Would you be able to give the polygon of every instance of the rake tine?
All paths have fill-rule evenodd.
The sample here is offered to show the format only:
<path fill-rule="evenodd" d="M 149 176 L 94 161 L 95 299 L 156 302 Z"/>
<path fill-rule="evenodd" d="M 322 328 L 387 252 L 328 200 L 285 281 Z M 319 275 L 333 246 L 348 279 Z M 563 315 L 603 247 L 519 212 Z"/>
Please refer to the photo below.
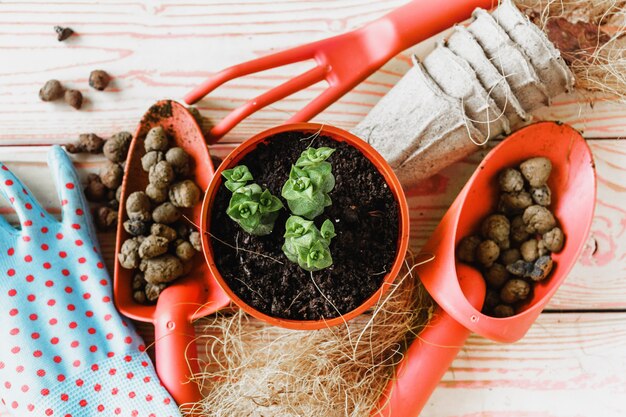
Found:
<path fill-rule="evenodd" d="M 266 92 L 247 102 L 230 113 L 216 125 L 212 129 L 209 136 L 209 144 L 213 144 L 227 133 L 245 118 L 259 110 L 298 91 L 308 87 L 324 79 L 328 69 L 326 66 L 317 66 L 301 74 Z"/>
<path fill-rule="evenodd" d="M 314 99 L 307 105 L 290 118 L 287 123 L 305 122 L 311 119 L 331 105 L 346 93 L 346 89 L 331 85 L 331 86 Z"/>
<path fill-rule="evenodd" d="M 278 67 L 313 58 L 314 54 L 313 44 L 309 44 L 279 52 L 226 68 L 212 76 L 199 86 L 190 92 L 184 97 L 184 101 L 190 105 L 195 103 L 208 94 L 223 84 L 235 78 Z"/>

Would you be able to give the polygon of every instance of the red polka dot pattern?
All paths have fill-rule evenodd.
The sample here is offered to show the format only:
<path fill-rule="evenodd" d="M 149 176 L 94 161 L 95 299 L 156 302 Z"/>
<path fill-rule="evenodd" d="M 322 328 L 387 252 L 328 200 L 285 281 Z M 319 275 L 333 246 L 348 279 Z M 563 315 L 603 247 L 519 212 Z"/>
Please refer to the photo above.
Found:
<path fill-rule="evenodd" d="M 88 223 L 87 208 L 80 206 L 84 200 L 79 181 L 68 157 L 61 148 L 53 147 L 50 156 L 63 204 L 63 222 L 58 222 L 46 213 L 16 177 L 0 162 L 0 191 L 6 195 L 20 219 L 21 231 L 6 231 L 7 225 L 0 225 L 0 403 L 8 407 L 13 415 L 23 417 L 59 416 L 63 417 L 122 416 L 180 416 L 177 406 L 159 382 L 152 365 L 146 361 L 145 348 L 135 330 L 121 319 L 112 302 L 110 279 L 95 245 L 92 226 Z"/>

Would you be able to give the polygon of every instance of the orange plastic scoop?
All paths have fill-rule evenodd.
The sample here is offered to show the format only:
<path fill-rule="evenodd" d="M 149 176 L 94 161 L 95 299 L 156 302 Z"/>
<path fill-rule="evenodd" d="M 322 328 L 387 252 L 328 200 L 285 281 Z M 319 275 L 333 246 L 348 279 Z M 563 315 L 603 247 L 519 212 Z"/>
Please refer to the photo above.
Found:
<path fill-rule="evenodd" d="M 441 308 L 463 326 L 487 338 L 501 342 L 514 342 L 523 337 L 574 265 L 586 241 L 591 225 L 595 206 L 596 186 L 595 168 L 590 149 L 581 134 L 567 125 L 549 122 L 543 122 L 526 127 L 511 135 L 488 154 L 458 196 L 422 251 L 436 255 L 434 260 L 419 267 L 418 272 L 424 285 Z M 496 208 L 498 195 L 497 176 L 502 169 L 515 166 L 527 159 L 541 155 L 550 159 L 553 167 L 548 184 L 552 191 L 552 210 L 558 220 L 565 235 L 565 244 L 562 252 L 552 255 L 555 266 L 549 278 L 537 284 L 532 297 L 520 313 L 508 318 L 495 318 L 483 314 L 468 301 L 459 284 L 455 262 L 455 248 L 461 239 L 474 233 L 479 229 L 481 221 Z"/>
<path fill-rule="evenodd" d="M 212 277 L 201 253 L 194 257 L 194 269 L 186 276 L 176 281 L 160 294 L 156 307 L 137 303 L 133 298 L 131 285 L 134 272 L 123 268 L 116 261 L 114 272 L 114 296 L 116 305 L 120 312 L 133 319 L 153 323 L 155 327 L 156 368 L 160 379 L 179 405 L 199 401 L 200 393 L 196 384 L 189 381 L 190 376 L 198 370 L 194 328 L 190 321 L 212 313 L 230 303 L 229 299 Z M 145 154 L 144 137 L 152 127 L 161 126 L 167 131 L 174 145 L 183 148 L 194 160 L 193 178 L 202 190 L 207 189 L 214 174 L 214 170 L 203 135 L 193 116 L 182 105 L 166 99 L 153 105 L 141 120 L 130 147 L 122 188 L 116 246 L 116 253 L 120 252 L 121 245 L 129 236 L 121 224 L 127 219 L 125 204 L 128 195 L 135 191 L 144 191 L 148 182 L 148 174 L 143 171 L 140 158 Z M 200 224 L 201 203 L 185 214 L 196 224 Z"/>
<path fill-rule="evenodd" d="M 499 342 L 512 342 L 522 338 L 574 265 L 583 247 L 591 225 L 595 203 L 596 183 L 594 166 L 590 150 L 581 135 L 569 126 L 553 123 L 538 123 L 517 131 L 490 152 L 467 183 L 422 251 L 434 255 L 434 260 L 418 267 L 417 271 L 422 281 L 439 306 L 434 318 L 407 350 L 394 378 L 385 389 L 372 416 L 381 417 L 415 417 L 420 413 L 431 394 L 472 331 Z M 480 312 L 485 292 L 485 282 L 480 272 L 471 266 L 455 261 L 455 249 L 460 239 L 476 232 L 481 222 L 495 207 L 498 194 L 497 175 L 504 168 L 514 166 L 533 156 L 548 156 L 554 167 L 548 184 L 552 191 L 553 203 L 552 207 L 566 236 L 564 251 L 553 255 L 555 266 L 550 277 L 535 287 L 533 298 L 521 313 L 509 318 L 495 318 L 484 315 Z"/>

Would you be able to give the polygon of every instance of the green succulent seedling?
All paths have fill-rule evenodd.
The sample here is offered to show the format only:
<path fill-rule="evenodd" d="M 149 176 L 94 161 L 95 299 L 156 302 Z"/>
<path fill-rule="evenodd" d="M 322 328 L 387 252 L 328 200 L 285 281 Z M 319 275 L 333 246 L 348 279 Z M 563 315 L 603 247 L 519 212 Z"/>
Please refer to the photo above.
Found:
<path fill-rule="evenodd" d="M 242 227 L 247 232 L 253 235 L 260 236 L 267 235 L 271 233 L 280 211 L 284 206 L 280 199 L 270 193 L 269 190 L 262 190 L 258 184 L 254 184 L 246 185 L 247 182 L 253 179 L 251 174 L 245 166 L 241 165 L 222 173 L 227 180 L 225 186 L 233 192 L 226 212 L 228 216 Z"/>
<path fill-rule="evenodd" d="M 329 148 L 323 147 L 317 149 L 308 147 L 301 155 L 296 164 L 292 166 L 289 177 L 282 189 L 281 196 L 287 200 L 289 208 L 293 214 L 312 220 L 323 212 L 325 208 L 333 203 L 328 193 L 335 187 L 335 178 L 332 172 L 332 165 L 325 160 L 336 150 Z"/>
<path fill-rule="evenodd" d="M 233 192 L 247 184 L 247 182 L 253 180 L 253 177 L 247 166 L 243 165 L 239 165 L 231 169 L 225 170 L 221 173 L 227 180 L 225 183 L 226 188 Z"/>
<path fill-rule="evenodd" d="M 301 217 L 291 215 L 286 223 L 285 242 L 282 249 L 287 258 L 292 262 L 297 263 L 302 268 L 308 271 L 317 271 L 329 267 L 333 262 L 329 247 L 332 238 L 336 236 L 333 223 L 329 220 L 325 220 L 320 229 L 316 227 L 313 221 L 305 219 Z"/>

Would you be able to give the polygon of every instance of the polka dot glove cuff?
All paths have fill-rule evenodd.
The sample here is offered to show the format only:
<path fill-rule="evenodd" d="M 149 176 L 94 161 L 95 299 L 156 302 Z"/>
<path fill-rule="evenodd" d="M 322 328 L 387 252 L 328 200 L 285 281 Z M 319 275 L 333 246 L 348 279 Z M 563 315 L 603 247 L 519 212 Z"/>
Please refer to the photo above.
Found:
<path fill-rule="evenodd" d="M 152 416 L 157 417 L 180 416 L 177 406 L 160 383 L 139 336 L 130 324 L 121 319 L 112 302 L 111 280 L 103 263 L 86 203 L 75 171 L 69 158 L 58 145 L 49 152 L 49 163 L 56 181 L 64 217 L 60 223 L 46 212 L 7 167 L 0 163 L 0 190 L 11 203 L 19 218 L 21 229 L 16 229 L 0 216 L 0 400 L 13 415 L 22 417 L 35 416 L 83 417 L 98 416 Z"/>

